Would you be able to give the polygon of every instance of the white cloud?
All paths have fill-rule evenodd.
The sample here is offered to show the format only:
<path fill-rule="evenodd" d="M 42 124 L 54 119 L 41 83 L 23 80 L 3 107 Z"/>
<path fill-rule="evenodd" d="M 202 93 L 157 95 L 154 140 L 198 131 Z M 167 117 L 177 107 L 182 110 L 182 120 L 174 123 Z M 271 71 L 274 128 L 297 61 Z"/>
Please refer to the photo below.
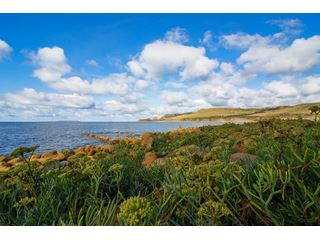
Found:
<path fill-rule="evenodd" d="M 84 80 L 77 76 L 68 78 L 63 78 L 55 82 L 49 83 L 49 86 L 53 88 L 62 92 L 72 92 L 84 94 L 102 95 L 109 94 L 117 95 L 122 96 L 127 94 L 130 92 L 130 88 L 129 84 L 136 80 L 132 77 L 128 76 L 124 73 L 119 73 L 117 74 L 111 74 L 103 78 L 97 79 L 93 79 L 92 81 Z"/>
<path fill-rule="evenodd" d="M 166 32 L 164 40 L 166 41 L 180 43 L 184 43 L 189 41 L 189 39 L 186 30 L 182 28 L 178 27 L 172 29 L 167 32 Z"/>
<path fill-rule="evenodd" d="M 223 62 L 220 64 L 220 68 L 223 73 L 228 75 L 233 74 L 235 70 L 234 71 L 234 67 L 232 63 Z"/>
<path fill-rule="evenodd" d="M 320 94 L 320 77 L 318 76 L 310 76 L 306 78 L 302 81 L 304 82 L 301 86 L 302 93 L 305 95 L 307 95 Z"/>
<path fill-rule="evenodd" d="M 211 43 L 213 36 L 212 37 L 212 32 L 209 30 L 205 32 L 203 36 L 203 39 L 200 40 L 200 43 L 207 44 Z"/>
<path fill-rule="evenodd" d="M 150 84 L 150 82 L 146 80 L 137 80 L 136 82 L 136 86 L 141 89 L 143 89 L 149 86 Z"/>
<path fill-rule="evenodd" d="M 316 35 L 307 39 L 303 38 L 294 40 L 292 44 L 287 47 L 283 47 L 279 45 L 273 45 L 253 46 L 246 51 L 238 58 L 237 63 L 242 64 L 247 72 L 255 73 L 259 72 L 274 73 L 284 73 L 303 72 L 311 69 L 315 66 L 320 63 L 320 36 Z"/>
<path fill-rule="evenodd" d="M 289 34 L 294 34 L 292 35 L 298 34 L 302 32 L 303 24 L 300 20 L 296 18 L 297 19 L 285 19 L 271 20 L 267 21 L 267 23 L 278 26 L 284 33 Z"/>
<path fill-rule="evenodd" d="M 89 60 L 88 61 L 87 59 L 86 64 L 92 66 L 96 66 L 94 67 L 98 66 L 98 62 L 97 64 L 96 60 L 92 59 Z"/>
<path fill-rule="evenodd" d="M 182 88 L 186 86 L 181 82 L 177 82 L 169 81 L 170 82 L 166 82 L 165 85 L 168 87 L 178 88 Z"/>
<path fill-rule="evenodd" d="M 137 58 L 128 62 L 128 67 L 133 74 L 139 76 L 144 76 L 148 79 L 159 79 L 164 73 L 173 73 L 178 70 L 180 75 L 183 79 L 189 79 L 208 76 L 218 65 L 218 61 L 214 59 L 210 59 L 205 56 L 205 49 L 202 47 L 197 47 L 187 46 L 173 42 L 156 40 L 154 43 L 147 44 Z"/>
<path fill-rule="evenodd" d="M 184 102 L 188 99 L 186 94 L 183 92 L 164 91 L 163 91 L 162 92 L 161 98 L 168 104 L 180 104 Z"/>
<path fill-rule="evenodd" d="M 214 51 L 215 49 L 213 42 L 213 36 L 211 31 L 209 30 L 205 32 L 202 39 L 201 38 L 199 42 L 204 45 L 208 47 L 209 50 Z"/>
<path fill-rule="evenodd" d="M 72 68 L 67 64 L 67 59 L 62 48 L 58 47 L 46 47 L 38 49 L 37 53 L 31 53 L 30 58 L 40 67 L 33 72 L 34 76 L 38 78 L 52 88 L 64 92 L 99 95 L 109 94 L 118 95 L 124 95 L 130 92 L 130 86 L 128 86 L 136 80 L 133 77 L 129 76 L 125 73 L 114 73 L 102 78 L 87 80 L 78 76 L 64 77 L 64 75 L 70 72 Z"/>
<path fill-rule="evenodd" d="M 118 113 L 116 114 L 123 113 L 130 113 L 132 114 L 142 112 L 146 110 L 146 106 L 145 106 L 140 103 L 125 103 L 115 100 L 110 100 L 106 101 L 98 107 L 110 113 Z"/>
<path fill-rule="evenodd" d="M 264 45 L 270 42 L 270 37 L 264 37 L 258 34 L 251 35 L 246 33 L 239 32 L 239 33 L 232 34 L 226 35 L 221 35 L 220 40 L 225 47 L 230 48 L 236 48 L 245 49 L 250 47 L 254 45 L 254 46 L 259 45 Z"/>
<path fill-rule="evenodd" d="M 267 84 L 266 83 L 265 89 L 266 89 L 276 94 L 278 96 L 276 97 L 285 98 L 295 97 L 298 95 L 298 91 L 294 86 L 289 83 L 287 83 L 280 81 L 273 81 Z"/>
<path fill-rule="evenodd" d="M 7 93 L 4 95 L 4 99 L 8 107 L 19 108 L 24 108 L 32 106 L 45 107 L 54 107 L 75 108 L 90 108 L 94 106 L 94 102 L 92 97 L 87 96 L 83 96 L 76 94 L 72 94 L 66 95 L 62 94 L 48 93 L 38 92 L 31 88 L 25 88 L 24 90 L 19 92 L 13 93 Z"/>
<path fill-rule="evenodd" d="M 30 58 L 40 67 L 34 71 L 32 75 L 44 82 L 54 82 L 59 80 L 62 76 L 71 71 L 71 67 L 67 64 L 67 59 L 64 54 L 64 50 L 59 47 L 55 46 L 51 48 L 47 47 L 38 49 L 37 53 L 31 53 Z"/>
<path fill-rule="evenodd" d="M 8 57 L 12 51 L 12 48 L 4 41 L 0 39 L 0 61 Z"/>

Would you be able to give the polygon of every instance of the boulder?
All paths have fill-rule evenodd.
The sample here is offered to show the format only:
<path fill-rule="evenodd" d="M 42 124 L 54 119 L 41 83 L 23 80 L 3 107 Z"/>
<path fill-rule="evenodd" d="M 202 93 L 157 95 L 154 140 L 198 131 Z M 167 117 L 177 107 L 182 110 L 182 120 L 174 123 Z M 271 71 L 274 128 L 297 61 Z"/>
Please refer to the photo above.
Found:
<path fill-rule="evenodd" d="M 121 140 L 126 144 L 134 144 L 138 142 L 138 139 L 134 137 L 126 137 Z"/>
<path fill-rule="evenodd" d="M 142 134 L 141 139 L 141 145 L 146 147 L 147 148 L 152 148 L 152 146 L 154 139 L 154 134 L 149 132 L 145 132 L 147 133 Z"/>
<path fill-rule="evenodd" d="M 245 153 L 235 153 L 229 156 L 231 157 L 229 158 L 231 162 L 240 161 L 238 160 L 243 160 L 247 162 L 251 162 L 257 159 L 257 156 L 251 154 Z"/>
<path fill-rule="evenodd" d="M 47 152 L 41 155 L 41 158 L 48 158 L 52 159 L 55 158 L 56 154 L 57 156 L 57 151 L 51 151 Z"/>
<path fill-rule="evenodd" d="M 41 163 L 43 164 L 44 163 L 48 161 L 49 160 L 61 161 L 65 159 L 65 155 L 61 152 L 55 151 L 49 151 L 51 152 L 47 152 L 41 155 L 41 158 L 37 158 L 36 160 Z"/>
<path fill-rule="evenodd" d="M 102 135 L 89 134 L 91 133 L 87 134 L 83 134 L 84 137 L 89 138 L 95 139 L 105 142 L 109 142 L 110 138 L 108 136 Z"/>
<path fill-rule="evenodd" d="M 92 149 L 88 149 L 87 156 L 93 156 L 96 152 L 96 151 L 93 147 Z"/>
<path fill-rule="evenodd" d="M 157 157 L 155 153 L 153 152 L 147 152 L 144 157 L 143 164 L 144 166 L 149 167 L 156 161 Z"/>
<path fill-rule="evenodd" d="M 9 159 L 5 156 L 0 156 L 0 162 L 4 162 L 8 160 Z"/>
<path fill-rule="evenodd" d="M 81 154 L 86 155 L 86 151 L 84 147 L 80 147 L 78 148 L 74 151 L 75 156 L 76 155 L 80 155 Z"/>

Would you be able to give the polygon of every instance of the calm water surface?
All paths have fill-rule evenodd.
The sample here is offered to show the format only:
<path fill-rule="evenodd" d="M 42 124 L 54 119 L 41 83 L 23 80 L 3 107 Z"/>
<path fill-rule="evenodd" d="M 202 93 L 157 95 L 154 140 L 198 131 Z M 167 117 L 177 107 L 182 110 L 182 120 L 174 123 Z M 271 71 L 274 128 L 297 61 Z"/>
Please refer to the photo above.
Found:
<path fill-rule="evenodd" d="M 51 150 L 60 150 L 82 146 L 90 144 L 102 144 L 101 142 L 93 139 L 89 139 L 82 137 L 82 134 L 87 133 L 106 135 L 112 138 L 140 134 L 144 132 L 163 132 L 175 129 L 181 127 L 186 127 L 210 125 L 218 125 L 222 123 L 208 122 L 0 122 L 0 155 L 5 155 L 11 153 L 16 148 L 20 146 L 28 146 L 39 145 L 38 153 Z"/>

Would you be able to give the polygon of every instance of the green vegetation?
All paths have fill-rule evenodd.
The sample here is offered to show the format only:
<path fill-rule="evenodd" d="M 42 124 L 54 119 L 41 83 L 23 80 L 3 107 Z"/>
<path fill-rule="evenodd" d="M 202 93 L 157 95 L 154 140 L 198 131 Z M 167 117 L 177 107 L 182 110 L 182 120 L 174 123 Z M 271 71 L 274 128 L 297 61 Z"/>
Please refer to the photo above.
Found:
<path fill-rule="evenodd" d="M 298 118 L 311 119 L 313 113 L 310 113 L 310 108 L 317 107 L 317 103 L 310 103 L 306 104 L 301 104 L 294 106 L 282 106 L 271 108 L 250 108 L 246 109 L 236 108 L 214 108 L 202 109 L 193 113 L 177 114 L 166 115 L 159 119 L 154 119 L 154 121 L 225 121 L 229 122 L 256 121 L 262 119 L 275 117 L 285 119 L 296 119 Z"/>
<path fill-rule="evenodd" d="M 310 113 L 315 115 L 315 119 L 313 120 L 317 121 L 318 116 L 320 113 L 320 106 L 312 106 L 309 108 L 310 112 Z"/>
<path fill-rule="evenodd" d="M 114 148 L 114 152 L 96 152 L 91 158 L 83 154 L 68 155 L 68 164 L 61 166 L 55 161 L 47 161 L 43 164 L 29 160 L 34 148 L 21 148 L 12 154 L 19 156 L 23 156 L 27 163 L 16 166 L 12 170 L 0 173 L 0 225 L 7 225 L 320 225 L 320 126 L 313 121 L 305 120 L 277 120 L 271 119 L 254 123 L 230 124 L 178 130 L 170 132 L 145 135 L 135 141 L 128 139 L 110 141 Z"/>

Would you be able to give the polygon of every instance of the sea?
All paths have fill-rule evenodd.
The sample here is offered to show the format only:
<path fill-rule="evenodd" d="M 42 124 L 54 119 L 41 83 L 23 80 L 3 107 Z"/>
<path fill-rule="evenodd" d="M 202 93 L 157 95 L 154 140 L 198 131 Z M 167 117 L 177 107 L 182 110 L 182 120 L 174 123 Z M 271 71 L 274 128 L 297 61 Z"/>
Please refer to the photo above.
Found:
<path fill-rule="evenodd" d="M 100 135 L 105 135 L 111 138 L 130 136 L 139 135 L 145 132 L 165 132 L 179 128 L 194 127 L 210 125 L 220 125 L 224 123 L 212 122 L 0 122 L 0 156 L 9 154 L 18 147 L 39 145 L 37 152 L 42 153 L 47 151 L 56 150 L 74 149 L 78 147 L 92 144 L 95 145 L 99 145 L 104 144 L 97 140 L 85 138 L 82 135 L 86 133 L 90 133 Z"/>

